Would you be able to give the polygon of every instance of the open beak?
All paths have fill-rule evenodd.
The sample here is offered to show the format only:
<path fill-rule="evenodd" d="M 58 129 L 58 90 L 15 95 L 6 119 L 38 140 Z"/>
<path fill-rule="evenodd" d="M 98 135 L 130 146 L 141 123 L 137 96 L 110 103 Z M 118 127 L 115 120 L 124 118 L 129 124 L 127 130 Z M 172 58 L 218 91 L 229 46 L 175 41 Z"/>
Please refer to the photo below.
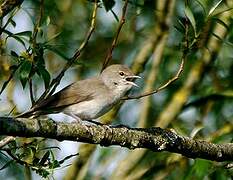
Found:
<path fill-rule="evenodd" d="M 141 79 L 141 77 L 140 76 L 132 75 L 133 76 L 128 76 L 124 79 L 128 82 L 127 83 L 132 85 L 136 87 L 139 87 L 136 83 L 132 82 L 136 79 Z"/>

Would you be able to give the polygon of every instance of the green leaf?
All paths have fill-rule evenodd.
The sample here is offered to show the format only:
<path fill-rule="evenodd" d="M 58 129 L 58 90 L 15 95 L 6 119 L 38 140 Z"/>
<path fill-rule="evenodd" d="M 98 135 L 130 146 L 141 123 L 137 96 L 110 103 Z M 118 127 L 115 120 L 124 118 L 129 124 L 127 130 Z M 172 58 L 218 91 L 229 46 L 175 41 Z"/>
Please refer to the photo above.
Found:
<path fill-rule="evenodd" d="M 2 170 L 6 168 L 13 162 L 15 161 L 13 160 L 8 161 L 5 165 L 3 165 L 0 169 L 1 170 Z"/>
<path fill-rule="evenodd" d="M 179 32 L 183 34 L 184 32 L 185 34 L 185 27 L 181 20 L 179 18 L 177 22 L 179 23 L 176 25 L 174 25 L 174 28 Z"/>
<path fill-rule="evenodd" d="M 10 81 L 13 77 L 12 73 L 9 78 L 7 78 L 9 79 L 4 82 L 2 87 L 0 91 L 0 96 L 4 90 L 7 86 Z"/>
<path fill-rule="evenodd" d="M 200 159 L 196 159 L 195 162 L 194 167 L 193 167 L 195 171 L 196 176 L 197 174 L 198 179 L 204 179 L 204 175 L 205 177 L 207 173 L 208 174 L 210 169 L 210 165 L 211 165 L 209 161 Z"/>
<path fill-rule="evenodd" d="M 42 76 L 44 83 L 46 89 L 49 85 L 50 81 L 51 78 L 49 73 L 45 68 L 44 66 L 39 66 L 38 69 L 38 74 L 39 74 Z"/>
<path fill-rule="evenodd" d="M 53 169 L 57 168 L 61 166 L 59 162 L 60 161 L 54 160 L 53 162 L 49 164 L 49 168 L 52 169 Z"/>
<path fill-rule="evenodd" d="M 12 50 L 10 54 L 12 54 L 10 55 L 16 58 L 18 58 L 19 57 L 17 53 L 16 52 Z"/>
<path fill-rule="evenodd" d="M 72 154 L 68 156 L 67 156 L 63 159 L 58 162 L 61 164 L 65 162 L 65 161 L 75 156 L 79 155 L 79 153 L 75 153 L 77 154 Z"/>
<path fill-rule="evenodd" d="M 203 10 L 203 11 L 206 16 L 207 12 L 206 14 L 207 10 L 206 4 L 207 3 L 203 2 L 203 0 L 196 0 L 196 1 L 200 6 Z"/>
<path fill-rule="evenodd" d="M 10 68 L 10 69 L 12 72 L 9 78 L 4 82 L 2 87 L 0 91 L 0 96 L 1 94 L 7 86 L 8 84 L 11 80 L 12 79 L 15 72 L 18 68 L 20 66 L 12 65 Z"/>
<path fill-rule="evenodd" d="M 50 23 L 50 18 L 51 17 L 47 16 L 46 21 L 46 25 L 47 27 Z"/>
<path fill-rule="evenodd" d="M 7 34 L 9 36 L 5 39 L 7 40 L 7 38 L 12 37 L 13 38 L 22 44 L 25 48 L 26 49 L 25 43 L 24 42 L 20 37 L 16 36 L 12 33 L 9 31 L 4 29 L 3 32 Z"/>
<path fill-rule="evenodd" d="M 10 19 L 10 23 L 11 23 L 13 27 L 16 27 L 16 22 L 12 19 Z"/>
<path fill-rule="evenodd" d="M 115 4 L 115 1 L 113 0 L 102 0 L 103 2 L 103 6 L 104 4 L 105 9 L 107 12 L 113 8 Z"/>
<path fill-rule="evenodd" d="M 30 61 L 25 60 L 22 64 L 19 69 L 19 74 L 21 83 L 23 87 L 24 89 L 26 84 L 26 83 L 29 78 L 30 72 L 31 72 L 32 64 Z"/>
<path fill-rule="evenodd" d="M 50 151 L 47 151 L 43 156 L 38 164 L 42 166 L 44 165 L 49 158 L 50 154 Z"/>
<path fill-rule="evenodd" d="M 31 37 L 32 33 L 32 31 L 24 31 L 20 32 L 13 34 L 16 36 L 24 36 Z"/>
<path fill-rule="evenodd" d="M 229 26 L 225 23 L 225 22 L 218 18 L 213 17 L 214 20 L 217 20 L 215 21 L 225 27 L 229 32 L 230 30 Z"/>
<path fill-rule="evenodd" d="M 58 37 L 61 33 L 62 32 L 59 32 L 55 34 L 49 38 L 46 42 L 47 43 Z"/>
<path fill-rule="evenodd" d="M 193 28 L 195 35 L 196 38 L 196 22 L 193 14 L 191 10 L 187 5 L 185 8 L 185 14 L 186 16 L 189 20 Z"/>
<path fill-rule="evenodd" d="M 44 169 L 40 169 L 42 168 L 36 170 L 37 175 L 38 174 L 44 178 L 47 178 L 49 175 L 50 174 L 49 171 L 48 171 Z"/>

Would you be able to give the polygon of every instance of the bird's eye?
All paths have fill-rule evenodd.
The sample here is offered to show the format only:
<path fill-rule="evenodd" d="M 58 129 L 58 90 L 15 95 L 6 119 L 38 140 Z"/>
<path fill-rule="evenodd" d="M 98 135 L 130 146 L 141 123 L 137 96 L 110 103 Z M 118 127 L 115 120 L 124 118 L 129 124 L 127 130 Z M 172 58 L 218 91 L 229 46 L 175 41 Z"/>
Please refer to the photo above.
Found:
<path fill-rule="evenodd" d="M 120 71 L 119 74 L 121 76 L 125 75 L 124 74 L 124 72 Z"/>

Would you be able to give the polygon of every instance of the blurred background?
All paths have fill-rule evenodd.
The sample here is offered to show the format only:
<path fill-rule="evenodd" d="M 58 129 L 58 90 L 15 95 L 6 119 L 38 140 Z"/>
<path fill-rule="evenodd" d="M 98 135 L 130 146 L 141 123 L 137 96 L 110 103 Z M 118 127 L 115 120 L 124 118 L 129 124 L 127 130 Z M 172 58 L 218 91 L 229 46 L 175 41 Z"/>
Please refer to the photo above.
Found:
<path fill-rule="evenodd" d="M 129 93 L 135 95 L 154 90 L 176 75 L 180 65 L 182 55 L 188 52 L 183 72 L 177 81 L 158 93 L 139 99 L 128 100 L 121 103 L 99 120 L 106 124 L 122 124 L 132 127 L 147 127 L 156 126 L 173 129 L 180 135 L 218 143 L 228 143 L 233 141 L 233 20 L 233 0 L 165 0 L 161 1 L 141 0 L 133 0 L 128 2 L 126 17 L 126 22 L 121 30 L 117 44 L 113 52 L 110 64 L 120 63 L 129 66 L 134 72 L 142 77 L 137 83 L 141 87 L 134 89 Z M 10 116 L 27 110 L 31 107 L 33 100 L 30 96 L 30 90 L 35 99 L 38 99 L 45 89 L 49 87 L 51 80 L 57 76 L 85 39 L 91 24 L 94 2 L 83 0 L 52 0 L 48 1 L 30 0 L 25 0 L 20 7 L 16 7 L 6 15 L 1 17 L 0 62 L 0 116 Z M 225 167 L 227 163 L 222 163 L 198 159 L 190 159 L 177 154 L 166 152 L 152 152 L 145 149 L 131 150 L 119 147 L 106 147 L 67 141 L 60 142 L 55 140 L 38 138 L 18 138 L 6 146 L 11 149 L 14 156 L 28 163 L 28 167 L 22 166 L 3 151 L 0 151 L 0 179 L 40 179 L 44 178 L 72 180 L 77 179 L 150 179 L 220 179 L 231 179 L 233 175 L 233 170 Z M 78 60 L 67 70 L 56 91 L 75 81 L 99 74 L 116 33 L 125 1 L 102 0 L 98 2 L 96 22 L 96 27 L 88 43 Z M 50 115 L 55 121 L 65 121 L 72 122 L 72 119 L 62 114 Z M 78 151 L 79 155 L 68 157 Z M 67 157 L 66 162 L 58 162 Z M 47 163 L 53 164 L 48 168 Z M 5 4 L 2 0 L 1 7 Z"/>

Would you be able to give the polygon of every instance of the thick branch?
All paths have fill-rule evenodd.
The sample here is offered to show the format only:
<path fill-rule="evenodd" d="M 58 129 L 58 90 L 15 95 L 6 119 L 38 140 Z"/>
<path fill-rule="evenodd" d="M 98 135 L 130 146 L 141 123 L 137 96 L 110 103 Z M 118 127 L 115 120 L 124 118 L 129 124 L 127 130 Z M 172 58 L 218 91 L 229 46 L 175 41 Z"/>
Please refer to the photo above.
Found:
<path fill-rule="evenodd" d="M 183 137 L 169 130 L 165 130 L 158 127 L 144 128 L 111 127 L 106 125 L 87 125 L 75 123 L 67 123 L 55 122 L 51 120 L 23 119 L 16 119 L 8 117 L 0 117 L 0 135 L 27 137 L 42 137 L 60 140 L 68 140 L 88 143 L 95 144 L 99 144 L 103 146 L 117 145 L 131 149 L 140 148 L 146 148 L 155 151 L 167 151 L 181 154 L 190 158 L 200 158 L 218 161 L 233 161 L 233 143 L 223 144 L 215 144 L 200 140 L 194 140 L 187 137 Z"/>

